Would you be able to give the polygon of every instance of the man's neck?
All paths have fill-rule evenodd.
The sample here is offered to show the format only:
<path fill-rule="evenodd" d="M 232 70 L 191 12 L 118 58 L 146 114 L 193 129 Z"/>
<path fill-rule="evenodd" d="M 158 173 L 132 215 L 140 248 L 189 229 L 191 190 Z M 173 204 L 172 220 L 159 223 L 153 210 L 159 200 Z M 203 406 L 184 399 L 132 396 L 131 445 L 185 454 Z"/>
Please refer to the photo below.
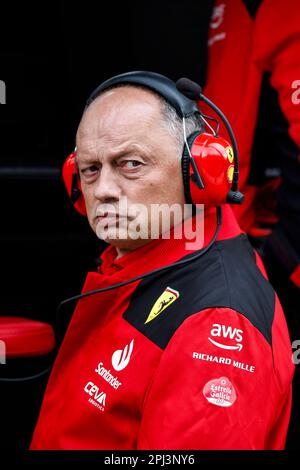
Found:
<path fill-rule="evenodd" d="M 121 249 L 117 247 L 116 246 L 117 255 L 115 259 L 119 259 L 120 258 L 131 251 L 133 250 L 125 249 Z"/>
<path fill-rule="evenodd" d="M 140 240 L 140 243 L 138 243 L 133 247 L 115 247 L 116 249 L 117 255 L 115 259 L 117 259 L 116 260 L 133 251 L 141 246 L 142 246 L 152 241 L 151 239 L 147 239 L 143 240 Z"/>

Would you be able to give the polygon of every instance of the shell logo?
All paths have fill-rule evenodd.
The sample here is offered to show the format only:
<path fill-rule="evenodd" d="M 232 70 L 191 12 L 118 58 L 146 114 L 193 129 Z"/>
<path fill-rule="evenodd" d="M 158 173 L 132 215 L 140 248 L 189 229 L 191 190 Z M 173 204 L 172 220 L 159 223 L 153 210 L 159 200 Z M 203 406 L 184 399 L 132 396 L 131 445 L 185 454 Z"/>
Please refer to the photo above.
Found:
<path fill-rule="evenodd" d="M 232 183 L 234 170 L 234 165 L 230 165 L 227 171 L 227 178 L 229 183 Z"/>

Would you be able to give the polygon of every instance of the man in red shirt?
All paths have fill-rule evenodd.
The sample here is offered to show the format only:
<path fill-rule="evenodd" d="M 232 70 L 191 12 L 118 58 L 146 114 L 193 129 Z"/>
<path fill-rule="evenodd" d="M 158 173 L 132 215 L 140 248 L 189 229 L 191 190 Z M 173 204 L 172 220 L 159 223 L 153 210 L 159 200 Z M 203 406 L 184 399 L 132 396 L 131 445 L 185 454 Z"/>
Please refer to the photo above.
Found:
<path fill-rule="evenodd" d="M 183 208 L 191 198 L 190 187 L 196 176 L 186 171 L 185 161 L 191 162 L 195 143 L 203 130 L 195 111 L 195 103 L 182 97 L 171 81 L 159 88 L 148 85 L 154 77 L 146 72 L 147 80 L 128 83 L 128 73 L 120 77 L 116 87 L 110 81 L 93 94 L 83 115 L 77 134 L 76 164 L 82 193 L 81 210 L 86 210 L 90 225 L 97 235 L 109 242 L 109 247 L 103 252 L 98 272 L 89 272 L 82 293 L 104 288 L 108 289 L 81 299 L 77 305 L 52 371 L 30 449 L 283 449 L 289 421 L 291 400 L 291 383 L 294 369 L 291 359 L 291 345 L 282 309 L 274 291 L 266 278 L 261 262 L 238 225 L 228 204 L 222 204 L 223 222 L 216 232 L 215 205 L 207 205 L 204 212 L 204 232 L 201 255 L 196 257 L 198 247 L 188 245 L 187 232 L 178 238 L 175 231 L 186 223 L 203 219 L 200 212 L 177 223 L 172 219 L 170 236 L 165 238 L 161 222 L 158 223 L 159 238 L 133 237 L 129 224 L 136 219 L 146 235 L 152 234 L 152 219 L 145 217 L 156 203 Z M 119 202 L 126 197 L 129 209 L 123 213 Z M 199 176 L 206 185 L 205 175 L 199 167 Z M 231 154 L 225 152 L 226 165 L 231 159 Z M 176 268 L 160 269 L 177 262 Z M 190 150 L 186 148 L 185 131 Z"/>
<path fill-rule="evenodd" d="M 300 22 L 300 3 L 296 0 L 216 0 L 210 24 L 208 44 L 209 60 L 205 94 L 216 102 L 229 119 L 238 141 L 240 169 L 240 189 L 245 195 L 245 203 L 233 208 L 238 221 L 262 256 L 269 278 L 277 293 L 283 306 L 292 340 L 298 341 L 300 333 L 299 313 L 300 295 L 300 97 Z M 299 410 L 300 371 L 296 371 L 295 380 L 294 407 L 295 429 L 291 428 L 297 447 L 300 428 Z"/>

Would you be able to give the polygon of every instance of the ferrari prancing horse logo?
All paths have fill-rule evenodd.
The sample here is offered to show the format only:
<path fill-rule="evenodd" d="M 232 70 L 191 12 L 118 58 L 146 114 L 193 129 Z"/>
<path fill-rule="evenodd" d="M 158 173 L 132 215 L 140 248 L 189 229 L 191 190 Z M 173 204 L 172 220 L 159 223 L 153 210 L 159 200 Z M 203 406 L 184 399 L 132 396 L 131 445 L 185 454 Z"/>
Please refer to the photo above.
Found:
<path fill-rule="evenodd" d="M 156 301 L 151 310 L 144 324 L 151 322 L 153 319 L 157 317 L 160 313 L 174 302 L 179 296 L 179 292 L 174 289 L 167 287 L 164 291 Z"/>
<path fill-rule="evenodd" d="M 226 151 L 227 157 L 230 163 L 232 163 L 234 159 L 234 157 L 233 150 L 231 146 L 227 146 L 229 147 L 226 147 Z"/>

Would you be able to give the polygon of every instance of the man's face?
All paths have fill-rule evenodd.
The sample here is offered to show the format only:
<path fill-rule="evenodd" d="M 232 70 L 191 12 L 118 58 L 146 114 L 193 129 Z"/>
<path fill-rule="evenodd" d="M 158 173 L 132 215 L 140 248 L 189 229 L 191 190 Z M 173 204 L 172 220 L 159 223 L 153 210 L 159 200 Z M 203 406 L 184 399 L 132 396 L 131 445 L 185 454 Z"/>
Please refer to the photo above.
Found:
<path fill-rule="evenodd" d="M 119 256 L 147 242 L 150 239 L 138 238 L 133 233 L 133 228 L 139 226 L 145 236 L 145 230 L 150 238 L 151 234 L 151 205 L 156 204 L 179 205 L 183 207 L 184 195 L 180 160 L 176 141 L 162 121 L 159 99 L 147 90 L 131 87 L 121 87 L 106 92 L 95 100 L 84 114 L 77 132 L 77 158 L 82 190 L 86 205 L 88 219 L 92 228 L 99 237 L 116 246 Z"/>

